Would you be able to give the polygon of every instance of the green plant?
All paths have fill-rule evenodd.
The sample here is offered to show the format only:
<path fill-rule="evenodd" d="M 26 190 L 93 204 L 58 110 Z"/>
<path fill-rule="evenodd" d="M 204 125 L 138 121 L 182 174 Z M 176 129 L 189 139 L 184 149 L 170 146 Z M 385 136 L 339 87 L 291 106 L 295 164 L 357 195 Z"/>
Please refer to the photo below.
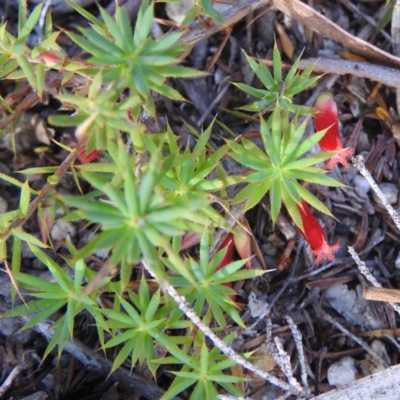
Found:
<path fill-rule="evenodd" d="M 230 317 L 239 325 L 245 327 L 235 307 L 234 303 L 229 296 L 234 295 L 235 291 L 223 284 L 261 275 L 265 271 L 249 270 L 238 271 L 244 264 L 246 260 L 235 261 L 230 263 L 221 269 L 217 270 L 227 251 L 227 247 L 221 250 L 210 260 L 209 250 L 210 246 L 207 233 L 202 238 L 200 245 L 200 252 L 199 261 L 190 258 L 185 260 L 191 279 L 181 275 L 171 260 L 165 258 L 164 262 L 177 275 L 169 278 L 170 284 L 179 289 L 178 293 L 184 296 L 189 303 L 193 305 L 193 309 L 200 316 L 205 304 L 209 307 L 217 323 L 222 327 L 226 327 L 226 321 L 224 312 Z"/>
<path fill-rule="evenodd" d="M 219 331 L 228 327 L 228 318 L 240 326 L 245 326 L 231 297 L 236 292 L 226 284 L 260 275 L 266 271 L 241 269 L 246 261 L 224 262 L 228 249 L 224 248 L 210 258 L 210 249 L 217 227 L 233 232 L 226 220 L 230 215 L 230 205 L 243 202 L 245 211 L 255 206 L 266 194 L 270 195 L 272 221 L 276 220 L 283 202 L 297 227 L 303 229 L 301 204 L 303 200 L 330 216 L 328 208 L 299 182 L 336 186 L 341 185 L 314 165 L 331 157 L 336 151 L 306 156 L 307 151 L 326 135 L 324 130 L 304 140 L 305 121 L 298 127 L 298 115 L 312 115 L 314 110 L 293 103 L 293 97 L 319 79 L 311 76 L 311 67 L 301 73 L 297 72 L 298 59 L 284 78 L 278 48 L 274 48 L 273 75 L 266 66 L 246 57 L 265 89 L 257 89 L 239 82 L 235 85 L 258 100 L 242 109 L 262 114 L 267 110 L 273 112 L 266 121 L 262 118 L 260 131 L 264 150 L 244 136 L 215 149 L 209 145 L 213 124 L 203 132 L 191 131 L 197 142 L 193 148 L 181 145 L 170 127 L 155 134 L 147 134 L 139 116 L 156 116 L 154 92 L 179 102 L 184 99 L 170 84 L 168 77 L 196 77 L 204 74 L 179 64 L 187 47 L 177 44 L 180 33 L 167 34 L 156 41 L 149 36 L 154 6 L 143 0 L 134 31 L 123 7 L 117 6 L 115 20 L 100 7 L 102 21 L 75 4 L 70 4 L 92 24 L 90 28 L 80 29 L 81 35 L 71 32 L 66 33 L 91 58 L 71 60 L 56 42 L 59 32 L 53 32 L 50 16 L 46 20 L 44 41 L 31 50 L 24 42 L 38 20 L 41 6 L 36 7 L 28 19 L 24 10 L 26 3 L 21 0 L 17 38 L 6 32 L 6 24 L 0 25 L 0 77 L 18 80 L 25 78 L 40 97 L 46 89 L 46 71 L 55 68 L 62 77 L 62 84 L 78 74 L 83 80 L 80 94 L 65 90 L 55 97 L 63 104 L 63 113 L 50 116 L 49 122 L 58 127 L 76 127 L 77 148 L 59 144 L 69 154 L 62 165 L 25 169 L 24 174 L 49 174 L 48 183 L 42 190 L 36 191 L 12 177 L 0 174 L 1 178 L 21 189 L 19 209 L 0 215 L 0 256 L 13 283 L 12 299 L 22 287 L 34 298 L 8 311 L 5 316 L 30 316 L 26 328 L 53 316 L 55 333 L 45 352 L 45 358 L 58 344 L 58 355 L 73 334 L 75 317 L 84 310 L 93 316 L 102 350 L 118 346 L 118 353 L 113 365 L 113 371 L 129 360 L 131 367 L 146 362 L 154 376 L 160 364 L 183 364 L 164 398 L 169 398 L 194 385 L 193 397 L 215 398 L 218 393 L 217 384 L 235 396 L 243 395 L 233 384 L 243 379 L 221 372 L 236 364 L 216 348 L 209 349 L 203 333 L 198 332 L 193 340 L 190 335 L 195 329 L 164 289 L 167 285 L 176 287 L 207 326 Z M 67 240 L 69 255 L 64 257 L 64 263 L 53 261 L 52 247 L 47 245 L 47 237 L 54 222 L 56 204 L 63 208 L 63 221 L 85 221 L 97 234 L 78 250 Z M 20 271 L 22 241 L 51 272 L 54 282 L 32 277 Z M 107 251 L 105 271 L 116 270 L 116 276 L 105 278 L 88 267 L 84 260 L 100 250 Z M 194 232 L 201 238 L 199 258 L 180 255 L 182 236 Z M 73 176 L 80 195 L 61 196 L 53 189 L 67 171 Z M 252 170 L 245 176 L 229 176 L 220 164 L 224 157 L 230 157 Z M 37 211 L 43 242 L 22 229 L 23 224 Z M 200 1 L 187 19 L 199 11 L 217 20 L 209 1 Z M 244 181 L 247 185 L 232 199 L 228 198 L 226 188 Z M 148 266 L 158 287 L 152 295 L 148 286 L 150 279 L 143 270 L 142 265 Z M 156 360 L 154 348 L 156 344 L 164 345 L 168 356 Z M 99 300 L 106 293 L 113 305 L 106 309 Z M 11 270 L 5 243 L 12 239 Z M 140 276 L 138 293 L 130 288 L 130 282 Z M 101 154 L 107 159 L 91 164 Z M 82 181 L 90 187 L 84 193 Z M 233 339 L 231 335 L 224 339 L 228 343 Z M 179 332 L 175 337 L 170 331 Z"/>
<path fill-rule="evenodd" d="M 132 112 L 133 117 L 136 121 L 143 101 L 146 109 L 151 115 L 155 115 L 154 101 L 150 93 L 150 89 L 172 99 L 183 100 L 182 96 L 176 91 L 165 83 L 167 77 L 188 77 L 197 76 L 201 73 L 189 68 L 175 65 L 182 54 L 188 46 L 175 44 L 182 34 L 176 33 L 165 35 L 156 41 L 151 38 L 150 31 L 153 18 L 153 6 L 144 0 L 139 11 L 136 27 L 132 34 L 129 17 L 124 7 L 117 6 L 115 20 L 100 6 L 100 10 L 104 23 L 92 16 L 79 6 L 69 3 L 92 23 L 92 27 L 81 29 L 82 37 L 71 32 L 67 33 L 80 47 L 93 56 L 88 61 L 92 64 L 111 68 L 104 69 L 104 83 L 111 83 L 113 88 L 120 92 L 128 88 L 130 92 L 130 97 L 134 104 Z M 96 69 L 88 69 L 86 68 L 78 71 L 91 76 Z"/>
<path fill-rule="evenodd" d="M 229 393 L 235 396 L 243 396 L 242 392 L 232 383 L 237 383 L 245 380 L 242 378 L 224 374 L 223 371 L 235 365 L 234 361 L 220 353 L 219 349 L 215 347 L 210 350 L 206 344 L 204 335 L 200 331 L 196 336 L 193 344 L 194 350 L 192 355 L 187 354 L 177 346 L 173 346 L 170 351 L 172 356 L 157 360 L 161 364 L 184 364 L 183 368 L 179 371 L 172 371 L 173 374 L 177 376 L 162 399 L 167 400 L 178 394 L 190 386 L 195 385 L 192 394 L 192 398 L 215 398 L 219 395 L 215 385 L 221 386 Z M 228 344 L 234 339 L 234 335 L 232 334 L 225 337 L 224 341 Z M 205 317 L 205 321 L 209 320 L 210 314 Z"/>
<path fill-rule="evenodd" d="M 257 77 L 265 87 L 265 89 L 257 89 L 247 84 L 235 82 L 234 85 L 248 94 L 259 99 L 251 104 L 241 107 L 243 110 L 262 113 L 263 111 L 271 106 L 279 105 L 281 110 L 288 111 L 295 114 L 304 115 L 312 115 L 316 112 L 311 108 L 295 104 L 292 101 L 293 96 L 303 91 L 315 83 L 319 78 L 318 76 L 310 77 L 313 68 L 312 64 L 301 73 L 297 72 L 300 57 L 296 59 L 286 76 L 283 79 L 282 64 L 280 54 L 275 44 L 273 54 L 273 75 L 269 70 L 262 62 L 258 63 L 246 54 L 245 55 L 248 62 Z"/>
<path fill-rule="evenodd" d="M 50 282 L 46 280 L 22 273 L 13 271 L 14 278 L 20 287 L 29 291 L 30 295 L 39 299 L 30 301 L 7 311 L 4 316 L 9 317 L 31 315 L 29 321 L 24 325 L 24 329 L 31 327 L 51 316 L 65 306 L 66 312 L 58 317 L 52 327 L 55 332 L 44 354 L 44 358 L 58 345 L 58 355 L 60 356 L 68 339 L 73 336 L 75 316 L 85 309 L 93 316 L 96 324 L 100 342 L 104 344 L 104 332 L 109 330 L 104 319 L 97 306 L 96 300 L 104 289 L 115 291 L 109 277 L 105 278 L 98 282 L 90 293 L 85 292 L 85 283 L 93 281 L 96 273 L 86 266 L 82 258 L 76 262 L 67 259 L 67 263 L 74 273 L 72 277 L 43 251 L 29 240 L 28 245 L 34 254 L 49 270 L 55 282 Z M 69 248 L 75 255 L 75 250 L 70 243 Z"/>
<path fill-rule="evenodd" d="M 123 330 L 123 332 L 116 335 L 105 344 L 104 348 L 110 348 L 118 345 L 124 343 L 113 363 L 113 370 L 117 369 L 131 355 L 131 368 L 133 368 L 138 360 L 142 365 L 145 360 L 149 368 L 154 376 L 158 366 L 153 341 L 158 339 L 162 334 L 164 338 L 163 344 L 168 349 L 176 345 L 176 338 L 163 335 L 163 331 L 167 329 L 180 329 L 190 327 L 190 322 L 182 320 L 182 312 L 172 313 L 172 308 L 173 304 L 170 302 L 162 307 L 160 303 L 161 298 L 160 289 L 155 292 L 151 298 L 146 281 L 142 275 L 139 288 L 138 293 L 129 291 L 129 299 L 132 305 L 120 296 L 116 297 L 113 310 L 105 309 L 101 311 L 108 319 L 107 325 L 114 333 L 118 330 Z M 119 306 L 124 312 L 118 310 Z"/>
<path fill-rule="evenodd" d="M 169 125 L 166 132 L 163 136 L 164 146 L 164 150 L 171 154 L 175 154 L 174 161 L 170 169 L 166 170 L 160 180 L 160 185 L 157 190 L 163 196 L 170 202 L 186 202 L 201 201 L 204 205 L 197 211 L 218 226 L 228 229 L 225 218 L 211 206 L 211 203 L 216 202 L 222 203 L 215 193 L 226 189 L 227 187 L 242 181 L 242 178 L 234 176 L 228 176 L 220 169 L 218 169 L 221 159 L 225 156 L 228 151 L 228 146 L 223 146 L 215 151 L 208 149 L 208 143 L 212 130 L 212 124 L 205 131 L 201 133 L 194 131 L 194 133 L 198 138 L 197 142 L 192 150 L 189 146 L 183 147 L 178 145 L 178 137 L 174 135 Z M 155 155 L 158 151 L 159 147 L 147 137 L 146 139 L 146 147 L 151 155 Z M 218 178 L 206 179 L 216 168 L 220 173 Z"/>
<path fill-rule="evenodd" d="M 326 152 L 304 157 L 305 153 L 323 137 L 326 131 L 319 132 L 302 141 L 307 120 L 297 127 L 297 116 L 290 121 L 287 114 L 281 112 L 278 104 L 267 122 L 261 119 L 261 134 L 265 152 L 249 140 L 242 138 L 241 145 L 231 140 L 228 144 L 232 150 L 232 158 L 256 171 L 249 174 L 245 179 L 249 184 L 236 195 L 232 202 L 237 203 L 245 201 L 245 210 L 250 209 L 260 202 L 267 192 L 270 192 L 271 210 L 271 217 L 274 222 L 280 211 L 282 203 L 286 206 L 287 210 L 298 227 L 302 227 L 302 221 L 296 204 L 300 204 L 302 199 L 326 214 L 331 215 L 329 209 L 319 200 L 300 184 L 297 180 L 332 186 L 342 186 L 341 183 L 330 177 L 325 175 L 326 171 L 313 165 L 330 158 L 337 153 L 333 152 Z"/>
<path fill-rule="evenodd" d="M 73 196 L 65 198 L 66 203 L 79 209 L 75 214 L 76 218 L 84 219 L 101 225 L 102 231 L 96 238 L 78 252 L 77 258 L 85 258 L 98 249 L 112 250 L 112 254 L 109 260 L 110 266 L 138 264 L 142 255 L 153 269 L 159 279 L 165 279 L 164 269 L 158 253 L 161 249 L 167 253 L 168 257 L 183 276 L 187 275 L 184 264 L 172 248 L 169 242 L 170 237 L 177 236 L 182 236 L 185 231 L 200 231 L 211 222 L 204 217 L 200 218 L 194 213 L 204 205 L 204 200 L 181 201 L 169 202 L 157 194 L 156 186 L 171 167 L 174 161 L 174 154 L 163 159 L 160 151 L 155 153 L 148 164 L 139 184 L 133 172 L 134 164 L 130 161 L 123 145 L 114 146 L 110 144 L 109 149 L 113 148 L 111 157 L 119 169 L 121 182 L 116 186 L 98 175 L 86 173 L 81 174 L 93 186 L 108 197 L 107 201 L 94 200 L 90 194 L 88 198 Z M 119 187 L 122 182 L 123 188 Z"/>

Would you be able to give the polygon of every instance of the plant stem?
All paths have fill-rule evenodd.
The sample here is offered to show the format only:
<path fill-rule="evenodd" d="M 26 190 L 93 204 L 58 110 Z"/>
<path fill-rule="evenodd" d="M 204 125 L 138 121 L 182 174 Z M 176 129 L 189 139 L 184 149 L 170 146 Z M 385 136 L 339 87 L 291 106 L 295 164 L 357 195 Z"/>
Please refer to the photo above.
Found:
<path fill-rule="evenodd" d="M 40 192 L 38 196 L 31 202 L 29 206 L 25 217 L 21 217 L 12 222 L 6 232 L 0 235 L 0 241 L 5 240 L 10 234 L 12 230 L 20 227 L 27 221 L 47 195 L 55 188 L 58 183 L 60 179 L 66 172 L 69 168 L 72 163 L 77 159 L 80 154 L 85 148 L 88 140 L 88 136 L 84 136 L 78 143 L 74 151 L 70 153 L 60 166 L 58 170 L 49 178 L 54 177 L 57 183 L 52 183 L 48 182 Z"/>

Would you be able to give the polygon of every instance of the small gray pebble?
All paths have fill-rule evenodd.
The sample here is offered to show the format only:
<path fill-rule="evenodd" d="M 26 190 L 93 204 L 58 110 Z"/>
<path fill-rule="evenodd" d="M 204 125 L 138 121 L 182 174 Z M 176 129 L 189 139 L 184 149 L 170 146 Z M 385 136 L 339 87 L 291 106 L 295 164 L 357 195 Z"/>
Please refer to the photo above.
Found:
<path fill-rule="evenodd" d="M 167 15 L 170 19 L 171 20 L 179 24 L 181 24 L 184 20 L 187 14 L 193 7 L 193 2 L 190 0 L 184 0 L 177 3 L 175 2 L 170 3 L 170 2 L 167 3 L 165 9 Z"/>
<path fill-rule="evenodd" d="M 363 176 L 359 175 L 355 175 L 352 180 L 352 183 L 356 189 L 366 194 L 367 193 L 371 190 L 370 185 L 369 186 L 368 182 Z"/>
<path fill-rule="evenodd" d="M 51 237 L 53 241 L 63 240 L 67 239 L 69 237 L 73 237 L 76 233 L 76 229 L 74 225 L 69 222 L 59 221 L 60 222 L 56 222 L 52 228 L 51 233 Z"/>

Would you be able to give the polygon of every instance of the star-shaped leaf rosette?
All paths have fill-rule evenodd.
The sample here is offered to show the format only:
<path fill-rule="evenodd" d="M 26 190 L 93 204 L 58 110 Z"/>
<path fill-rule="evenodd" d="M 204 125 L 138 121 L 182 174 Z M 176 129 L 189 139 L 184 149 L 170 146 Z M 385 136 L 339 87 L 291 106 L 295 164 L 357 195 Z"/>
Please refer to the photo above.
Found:
<path fill-rule="evenodd" d="M 312 86 L 319 78 L 319 76 L 309 77 L 313 69 L 313 64 L 300 73 L 296 70 L 300 61 L 300 57 L 298 57 L 286 75 L 283 77 L 281 57 L 276 43 L 273 51 L 273 63 L 272 74 L 263 62 L 258 63 L 252 58 L 245 54 L 247 60 L 251 68 L 264 87 L 264 88 L 257 89 L 247 84 L 235 82 L 234 85 L 257 100 L 251 104 L 241 107 L 242 110 L 256 112 L 261 115 L 268 111 L 277 104 L 284 110 L 301 115 L 311 115 L 316 112 L 311 108 L 306 106 L 295 104 L 292 100 L 294 96 Z"/>
<path fill-rule="evenodd" d="M 332 216 L 329 209 L 300 183 L 312 183 L 329 186 L 343 186 L 340 182 L 326 175 L 327 170 L 313 166 L 334 157 L 338 152 L 323 152 L 309 156 L 304 155 L 323 138 L 327 131 L 325 130 L 316 133 L 302 141 L 307 120 L 298 126 L 298 120 L 297 116 L 290 121 L 287 113 L 282 113 L 278 104 L 268 121 L 260 120 L 261 127 L 260 131 L 265 151 L 261 150 L 254 142 L 242 137 L 240 141 L 228 141 L 232 157 L 241 164 L 251 168 L 245 180 L 249 184 L 233 198 L 233 203 L 245 202 L 245 211 L 257 205 L 265 195 L 269 193 L 271 217 L 274 223 L 283 203 L 286 207 L 291 217 L 313 249 L 313 254 L 317 256 L 315 262 L 319 263 L 325 259 L 330 260 L 338 245 L 329 248 L 325 233 L 309 209 L 308 204 L 327 215 Z"/>

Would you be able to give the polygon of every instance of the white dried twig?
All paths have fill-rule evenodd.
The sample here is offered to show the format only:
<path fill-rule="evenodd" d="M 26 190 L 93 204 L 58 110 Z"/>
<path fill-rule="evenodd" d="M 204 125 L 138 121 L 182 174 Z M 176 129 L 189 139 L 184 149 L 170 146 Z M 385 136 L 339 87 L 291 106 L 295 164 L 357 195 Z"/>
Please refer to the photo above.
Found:
<path fill-rule="evenodd" d="M 376 183 L 371 175 L 365 166 L 363 156 L 359 155 L 352 157 L 352 161 L 355 168 L 357 168 L 361 175 L 363 175 L 375 193 L 379 198 L 383 205 L 387 210 L 394 223 L 400 231 L 400 216 L 392 206 Z"/>
<path fill-rule="evenodd" d="M 218 337 L 215 334 L 208 326 L 204 324 L 187 302 L 185 298 L 179 295 L 175 288 L 166 281 L 160 281 L 162 289 L 164 290 L 175 300 L 179 307 L 192 322 L 213 342 L 215 346 L 231 359 L 245 368 L 253 372 L 273 384 L 295 395 L 300 396 L 304 395 L 304 392 L 301 387 L 293 387 L 285 382 L 277 378 L 271 374 L 260 369 L 235 352 L 231 347 L 226 344 Z M 142 264 L 150 274 L 157 278 L 157 277 L 147 263 L 142 258 Z"/>
<path fill-rule="evenodd" d="M 268 318 L 267 322 L 266 335 L 266 345 L 269 352 L 273 357 L 288 380 L 290 386 L 298 390 L 302 390 L 301 386 L 297 380 L 293 375 L 292 367 L 290 358 L 287 353 L 283 348 L 282 344 L 277 336 L 273 339 L 275 343 L 272 343 L 271 334 L 272 328 L 272 324 L 270 319 Z"/>
<path fill-rule="evenodd" d="M 353 247 L 349 246 L 348 249 L 349 252 L 356 263 L 360 271 L 365 277 L 373 286 L 378 288 L 382 288 L 382 286 L 371 273 L 365 263 L 365 262 L 361 261 L 361 260 L 356 252 Z M 400 316 L 400 306 L 392 302 L 388 302 L 388 303 Z"/>
<path fill-rule="evenodd" d="M 275 337 L 274 340 L 277 352 L 278 357 L 274 358 L 279 364 L 282 370 L 287 378 L 289 383 L 291 387 L 295 388 L 298 390 L 302 390 L 301 386 L 297 380 L 293 375 L 292 367 L 290 358 L 287 353 L 283 348 L 283 346 L 278 337 Z M 280 359 L 280 362 L 278 362 L 278 359 Z"/>
<path fill-rule="evenodd" d="M 21 372 L 28 368 L 28 366 L 26 363 L 22 362 L 14 368 L 8 376 L 3 383 L 0 388 L 0 397 L 2 397 L 8 390 L 12 385 L 14 380 L 19 374 Z"/>
<path fill-rule="evenodd" d="M 38 32 L 39 38 L 39 43 L 41 43 L 44 39 L 44 28 L 46 16 L 51 6 L 52 0 L 45 0 L 43 7 L 40 14 L 39 23 L 39 34 Z"/>
<path fill-rule="evenodd" d="M 311 395 L 311 391 L 308 385 L 306 367 L 304 352 L 302 341 L 302 337 L 301 333 L 295 324 L 290 316 L 286 316 L 286 320 L 287 320 L 291 330 L 296 346 L 298 352 L 298 356 L 301 370 L 301 378 L 304 388 L 309 395 Z"/>

